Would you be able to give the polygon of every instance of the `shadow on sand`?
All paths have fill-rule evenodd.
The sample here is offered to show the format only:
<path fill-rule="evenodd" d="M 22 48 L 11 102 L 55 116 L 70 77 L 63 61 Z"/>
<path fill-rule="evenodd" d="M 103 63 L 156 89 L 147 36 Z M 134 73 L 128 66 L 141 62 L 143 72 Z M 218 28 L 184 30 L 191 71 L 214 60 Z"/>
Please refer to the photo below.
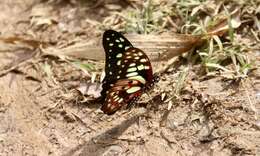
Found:
<path fill-rule="evenodd" d="M 142 113 L 137 115 L 136 115 L 124 121 L 118 125 L 110 129 L 99 135 L 94 137 L 82 144 L 70 150 L 70 151 L 63 155 L 64 156 L 71 156 L 75 155 L 84 156 L 99 156 L 103 154 L 110 145 L 114 145 L 113 144 L 121 134 L 129 128 L 127 127 L 129 127 L 137 121 L 138 117 L 142 116 L 144 114 Z"/>

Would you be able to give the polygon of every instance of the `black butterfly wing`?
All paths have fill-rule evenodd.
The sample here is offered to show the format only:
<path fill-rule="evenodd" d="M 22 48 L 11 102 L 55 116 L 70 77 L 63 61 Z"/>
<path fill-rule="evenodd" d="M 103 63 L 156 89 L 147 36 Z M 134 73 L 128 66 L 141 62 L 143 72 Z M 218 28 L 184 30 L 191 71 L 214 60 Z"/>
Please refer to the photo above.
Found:
<path fill-rule="evenodd" d="M 106 57 L 105 62 L 105 79 L 104 77 L 102 88 L 103 88 L 101 94 L 104 99 L 106 95 L 106 92 L 110 89 L 110 85 L 115 83 L 117 79 L 115 75 L 114 75 L 117 71 L 118 73 L 119 66 L 118 68 L 117 62 L 123 58 L 119 57 L 122 56 L 126 51 L 128 49 L 131 47 L 133 47 L 131 43 L 120 33 L 113 30 L 108 30 L 104 32 L 103 37 L 103 45 L 105 52 Z"/>
<path fill-rule="evenodd" d="M 106 97 L 103 105 L 101 109 L 107 114 L 112 114 L 114 113 L 123 106 L 130 104 L 140 97 L 144 90 L 148 87 L 153 84 L 153 78 L 154 80 L 153 74 L 152 67 L 148 57 L 144 52 L 137 48 L 131 48 L 127 49 L 117 61 L 116 64 L 116 69 L 113 74 L 114 79 L 115 83 L 111 83 L 106 93 Z"/>

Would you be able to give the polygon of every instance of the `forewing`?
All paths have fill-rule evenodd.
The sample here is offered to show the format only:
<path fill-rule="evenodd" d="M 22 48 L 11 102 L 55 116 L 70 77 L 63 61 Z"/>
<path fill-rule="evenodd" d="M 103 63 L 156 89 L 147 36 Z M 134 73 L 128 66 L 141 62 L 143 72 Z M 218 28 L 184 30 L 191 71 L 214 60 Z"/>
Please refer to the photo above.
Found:
<path fill-rule="evenodd" d="M 101 93 L 101 95 L 104 97 L 106 95 L 106 91 L 108 91 L 110 87 L 110 84 L 114 84 L 116 82 L 117 78 L 114 74 L 118 72 L 119 71 L 119 67 L 117 64 L 118 61 L 122 59 L 122 57 L 128 48 L 133 47 L 131 43 L 120 33 L 117 32 L 113 30 L 108 30 L 104 32 L 103 37 L 103 45 L 105 52 L 106 58 L 105 69 L 105 73 L 106 75 L 103 81 L 103 86 L 102 84 L 103 89 Z"/>

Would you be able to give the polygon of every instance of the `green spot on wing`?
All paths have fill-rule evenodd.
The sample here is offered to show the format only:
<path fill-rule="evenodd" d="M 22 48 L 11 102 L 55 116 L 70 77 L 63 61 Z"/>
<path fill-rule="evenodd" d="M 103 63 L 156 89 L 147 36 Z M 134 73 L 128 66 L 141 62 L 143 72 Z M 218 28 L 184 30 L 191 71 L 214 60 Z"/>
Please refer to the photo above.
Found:
<path fill-rule="evenodd" d="M 138 86 L 133 86 L 135 87 L 131 87 L 131 88 L 126 90 L 127 93 L 130 94 L 140 90 L 142 88 Z"/>
<path fill-rule="evenodd" d="M 143 84 L 147 83 L 146 82 L 146 81 L 142 76 L 138 75 L 138 76 L 129 77 L 129 79 L 136 80 L 137 80 Z"/>

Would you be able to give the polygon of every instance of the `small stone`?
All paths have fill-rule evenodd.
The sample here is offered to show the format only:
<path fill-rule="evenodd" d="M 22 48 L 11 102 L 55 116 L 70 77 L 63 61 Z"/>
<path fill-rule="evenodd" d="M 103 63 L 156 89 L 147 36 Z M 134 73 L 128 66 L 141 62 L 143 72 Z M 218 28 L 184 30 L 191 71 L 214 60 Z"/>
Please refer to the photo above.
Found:
<path fill-rule="evenodd" d="M 108 148 L 103 154 L 103 156 L 112 156 L 121 155 L 121 154 L 123 151 L 122 147 L 121 147 L 118 145 L 113 145 L 109 147 Z"/>

